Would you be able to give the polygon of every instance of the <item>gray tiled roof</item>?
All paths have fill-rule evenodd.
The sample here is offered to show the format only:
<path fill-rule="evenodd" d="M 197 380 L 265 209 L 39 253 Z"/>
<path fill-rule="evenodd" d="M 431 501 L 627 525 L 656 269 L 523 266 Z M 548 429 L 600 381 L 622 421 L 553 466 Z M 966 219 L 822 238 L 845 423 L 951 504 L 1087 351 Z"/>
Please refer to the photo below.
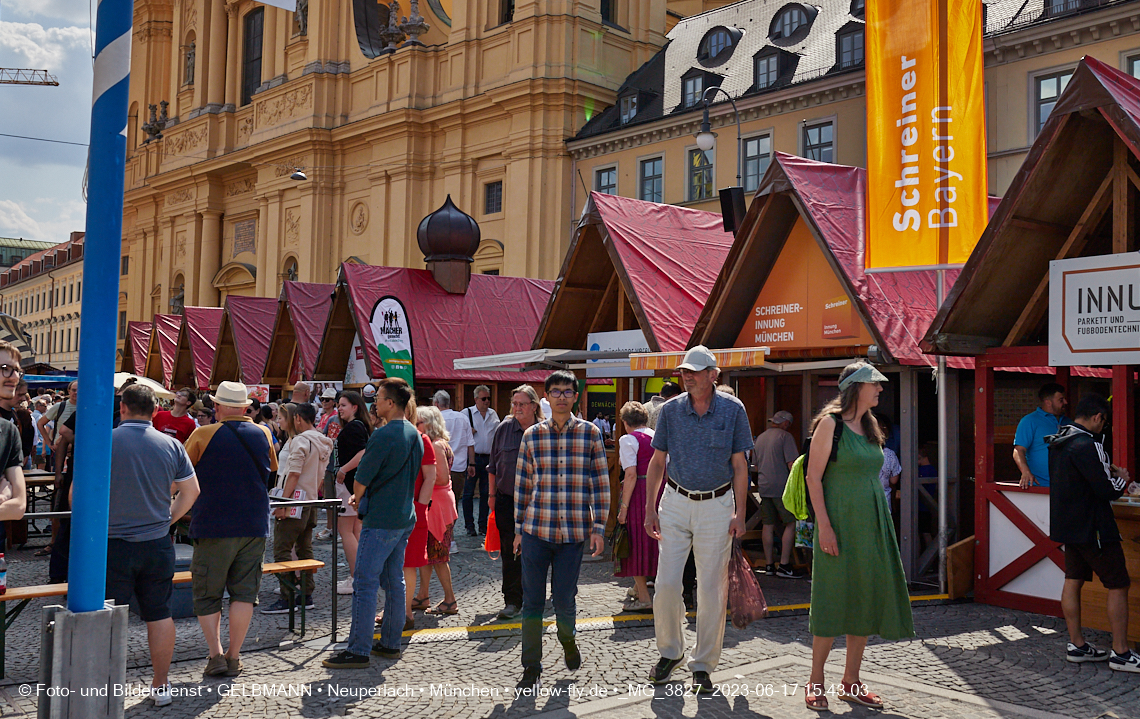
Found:
<path fill-rule="evenodd" d="M 850 14 L 852 0 L 814 0 L 796 3 L 785 0 L 744 0 L 740 2 L 683 19 L 667 35 L 669 42 L 660 52 L 627 78 L 617 93 L 619 97 L 633 90 L 642 90 L 642 105 L 628 125 L 644 124 L 678 112 L 691 112 L 693 108 L 682 108 L 682 76 L 697 68 L 722 77 L 721 86 L 734 98 L 767 92 L 814 80 L 827 75 L 860 70 L 862 66 L 845 70 L 838 68 L 836 34 L 850 24 L 863 24 L 863 19 Z M 1046 13 L 1047 0 L 983 0 L 986 7 L 986 35 L 998 34 L 1112 5 L 1140 2 L 1136 0 L 1067 0 L 1062 13 Z M 770 46 L 798 56 L 793 77 L 782 80 L 777 89 L 754 90 L 754 56 Z M 780 11 L 793 3 L 817 9 L 817 13 L 806 35 L 793 44 L 768 37 L 771 22 Z M 702 65 L 697 57 L 701 41 L 710 30 L 719 26 L 739 29 L 743 33 L 729 59 L 717 66 Z M 592 117 L 572 139 L 576 140 L 603 134 L 620 128 L 620 109 L 615 105 Z M 718 92 L 716 102 L 724 102 L 724 96 Z"/>
<path fill-rule="evenodd" d="M 675 109 L 681 102 L 681 77 L 691 69 L 702 68 L 724 77 L 721 87 L 734 97 L 740 97 L 754 85 L 753 56 L 767 48 L 776 48 L 801 56 L 791 80 L 792 84 L 824 74 L 836 64 L 836 32 L 849 23 L 863 24 L 862 19 L 849 15 L 850 0 L 816 0 L 811 4 L 819 11 L 806 35 L 798 42 L 772 41 L 768 36 L 771 23 L 780 10 L 791 4 L 786 0 L 748 0 L 685 19 L 677 24 L 667 36 L 671 41 L 666 53 L 665 70 L 664 108 Z M 723 65 L 703 68 L 697 60 L 699 46 L 706 33 L 717 26 L 734 27 L 744 32 L 730 58 Z"/>
<path fill-rule="evenodd" d="M 1085 13 L 1109 6 L 1135 2 L 1137 0 L 1060 0 L 1059 4 L 1043 0 L 983 0 L 986 7 L 986 35 L 993 35 L 1020 29 L 1029 25 L 1046 22 L 1063 17 Z M 1057 8 L 1054 12 L 1048 14 L 1047 9 L 1050 5 Z"/>

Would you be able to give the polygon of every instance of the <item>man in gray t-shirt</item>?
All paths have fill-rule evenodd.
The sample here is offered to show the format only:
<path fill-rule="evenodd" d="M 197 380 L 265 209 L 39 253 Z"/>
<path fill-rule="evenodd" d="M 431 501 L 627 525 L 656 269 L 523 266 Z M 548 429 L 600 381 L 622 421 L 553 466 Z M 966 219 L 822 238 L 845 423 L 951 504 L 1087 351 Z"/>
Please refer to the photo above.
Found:
<path fill-rule="evenodd" d="M 757 475 L 757 488 L 761 501 L 762 536 L 766 559 L 765 573 L 792 578 L 803 578 L 790 564 L 795 530 L 795 518 L 783 505 L 782 496 L 789 474 L 789 470 L 799 455 L 794 438 L 788 431 L 793 421 L 791 413 L 782 410 L 775 413 L 768 421 L 770 427 L 756 438 L 752 456 L 753 467 Z M 773 562 L 774 529 L 776 525 L 783 525 L 781 544 L 781 562 L 778 568 Z"/>
<path fill-rule="evenodd" d="M 169 705 L 172 699 L 167 677 L 175 642 L 175 628 L 169 609 L 175 562 L 169 527 L 189 510 L 199 495 L 199 488 L 194 469 L 182 444 L 176 439 L 153 428 L 151 420 L 155 411 L 155 395 L 149 387 L 136 383 L 124 389 L 120 397 L 121 423 L 112 433 L 110 492 L 113 499 L 110 506 L 107 563 L 106 596 L 118 605 L 128 604 L 133 595 L 138 601 L 140 618 L 146 622 L 153 670 L 152 695 L 157 706 Z"/>

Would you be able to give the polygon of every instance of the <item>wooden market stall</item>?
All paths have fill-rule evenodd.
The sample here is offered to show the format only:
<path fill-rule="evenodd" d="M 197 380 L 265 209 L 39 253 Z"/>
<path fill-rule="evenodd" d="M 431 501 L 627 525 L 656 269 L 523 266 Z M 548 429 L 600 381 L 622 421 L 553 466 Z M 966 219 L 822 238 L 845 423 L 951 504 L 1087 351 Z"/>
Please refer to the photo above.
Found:
<path fill-rule="evenodd" d="M 532 349 L 591 350 L 590 336 L 639 331 L 643 336 L 634 351 L 661 352 L 683 350 L 732 244 L 733 235 L 725 231 L 720 214 L 592 192 L 589 197 L 534 339 Z M 615 379 L 615 411 L 628 399 L 643 399 L 646 372 L 632 373 L 627 366 L 623 372 L 610 367 Z M 606 376 L 605 370 L 590 375 Z"/>
<path fill-rule="evenodd" d="M 334 284 L 285 281 L 283 285 L 274 326 L 271 337 L 263 380 L 272 387 L 291 388 L 294 383 L 303 379 L 313 379 L 321 343 L 328 320 L 335 288 Z"/>
<path fill-rule="evenodd" d="M 210 386 L 210 378 L 223 312 L 222 308 L 198 307 L 184 307 L 173 370 L 172 387 L 190 387 L 196 390 L 208 390 Z"/>
<path fill-rule="evenodd" d="M 776 153 L 746 214 L 733 245 L 687 344 L 727 350 L 765 346 L 769 351 L 763 363 L 749 364 L 746 356 L 731 356 L 728 376 L 748 409 L 755 434 L 778 409 L 794 414 L 793 435 L 802 441 L 816 412 L 837 393 L 838 374 L 845 365 L 860 359 L 871 359 L 889 378 L 875 413 L 889 419 L 903 470 L 896 506 L 902 557 L 908 578 L 915 580 L 936 563 L 937 476 L 919 477 L 920 451 L 928 453 L 938 425 L 934 407 L 933 359 L 925 356 L 917 343 L 938 309 L 934 270 L 871 275 L 864 273 L 866 170 Z M 970 532 L 957 524 L 958 493 L 970 494 L 959 482 L 959 405 L 969 401 L 969 387 L 960 385 L 960 370 L 969 363 L 954 359 L 948 374 L 950 418 L 949 446 L 937 450 L 949 453 L 950 529 Z M 671 357 L 637 359 L 675 367 L 680 352 Z"/>
<path fill-rule="evenodd" d="M 278 300 L 274 298 L 250 297 L 231 295 L 226 298 L 218 338 L 218 342 L 210 377 L 210 385 L 215 388 L 221 381 L 240 381 L 248 386 L 262 384 L 271 336 L 277 312 Z"/>
<path fill-rule="evenodd" d="M 172 376 L 182 318 L 178 315 L 160 314 L 154 317 L 148 351 L 142 373 L 147 377 L 169 388 Z"/>
<path fill-rule="evenodd" d="M 153 321 L 142 322 L 138 321 L 128 322 L 124 349 L 122 357 L 120 371 L 133 374 L 145 373 L 146 365 L 153 325 Z"/>
<path fill-rule="evenodd" d="M 1007 401 L 993 370 L 1012 365 L 1044 365 L 1049 364 L 1050 314 L 1060 308 L 1050 306 L 1050 262 L 1133 252 L 1137 251 L 1137 199 L 1140 186 L 1140 82 L 1090 57 L 1081 61 L 922 343 L 928 351 L 976 358 L 975 451 L 976 502 L 975 598 L 984 603 L 1059 615 L 1064 571 L 1063 552 L 1049 538 L 1049 497 L 1047 488 L 1020 489 L 1004 449 L 995 451 L 995 433 Z M 1072 401 L 1077 400 L 1076 384 L 1112 395 L 1111 458 L 1136 476 L 1136 365 L 1117 365 L 1098 373 L 1111 376 L 1111 382 L 1087 378 L 1099 372 L 1075 367 L 1056 367 L 1056 381 L 1069 387 Z M 1120 503 L 1115 509 L 1121 527 L 1130 576 L 1140 580 L 1140 511 Z M 1105 629 L 1103 589 L 1096 579 L 1083 592 L 1085 625 Z M 1140 639 L 1140 603 L 1130 603 L 1130 639 Z"/>
<path fill-rule="evenodd" d="M 411 344 L 417 402 L 425 402 L 440 388 L 450 392 L 454 410 L 469 404 L 476 386 L 484 383 L 492 389 L 492 405 L 501 417 L 509 412 L 510 390 L 525 382 L 541 384 L 547 373 L 500 370 L 455 370 L 452 363 L 455 358 L 513 352 L 529 347 L 553 285 L 548 281 L 492 275 L 472 275 L 464 292 L 448 292 L 429 270 L 345 264 L 341 268 L 312 378 L 317 381 L 344 381 L 345 387 L 357 386 L 386 376 L 373 331 L 383 325 L 383 318 L 375 310 L 383 298 L 397 298 L 405 307 Z"/>

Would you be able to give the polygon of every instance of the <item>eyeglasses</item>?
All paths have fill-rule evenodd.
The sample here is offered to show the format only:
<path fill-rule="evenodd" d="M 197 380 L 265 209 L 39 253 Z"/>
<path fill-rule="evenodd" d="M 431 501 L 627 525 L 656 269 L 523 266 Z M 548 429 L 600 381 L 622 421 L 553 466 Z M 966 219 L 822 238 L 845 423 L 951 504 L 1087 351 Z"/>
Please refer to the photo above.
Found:
<path fill-rule="evenodd" d="M 523 408 L 529 405 L 535 404 L 530 400 L 524 402 L 512 401 L 510 406 L 513 408 Z"/>
<path fill-rule="evenodd" d="M 19 368 L 15 366 L 6 364 L 2 364 L 0 367 L 0 374 L 5 378 L 10 378 L 14 376 L 23 376 L 24 372 Z"/>
<path fill-rule="evenodd" d="M 484 396 L 486 397 L 476 397 L 476 401 L 490 401 L 490 397 L 488 396 Z"/>
<path fill-rule="evenodd" d="M 546 392 L 546 393 L 551 399 L 570 398 L 577 394 L 577 389 L 567 389 L 565 390 L 553 389 Z"/>

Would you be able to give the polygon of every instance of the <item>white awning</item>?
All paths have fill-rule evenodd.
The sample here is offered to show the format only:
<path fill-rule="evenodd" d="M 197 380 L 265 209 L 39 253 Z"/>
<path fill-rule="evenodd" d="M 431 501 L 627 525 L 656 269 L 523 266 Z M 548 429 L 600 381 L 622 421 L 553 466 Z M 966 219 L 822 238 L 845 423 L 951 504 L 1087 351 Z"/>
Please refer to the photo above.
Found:
<path fill-rule="evenodd" d="M 586 369 L 586 361 L 594 361 L 589 368 L 604 369 L 610 367 L 629 371 L 629 352 L 613 351 L 595 351 L 556 349 L 538 349 L 502 354 L 453 359 L 453 369 L 458 370 L 478 370 L 507 372 L 514 371 L 521 372 L 546 368 L 569 369 Z"/>

